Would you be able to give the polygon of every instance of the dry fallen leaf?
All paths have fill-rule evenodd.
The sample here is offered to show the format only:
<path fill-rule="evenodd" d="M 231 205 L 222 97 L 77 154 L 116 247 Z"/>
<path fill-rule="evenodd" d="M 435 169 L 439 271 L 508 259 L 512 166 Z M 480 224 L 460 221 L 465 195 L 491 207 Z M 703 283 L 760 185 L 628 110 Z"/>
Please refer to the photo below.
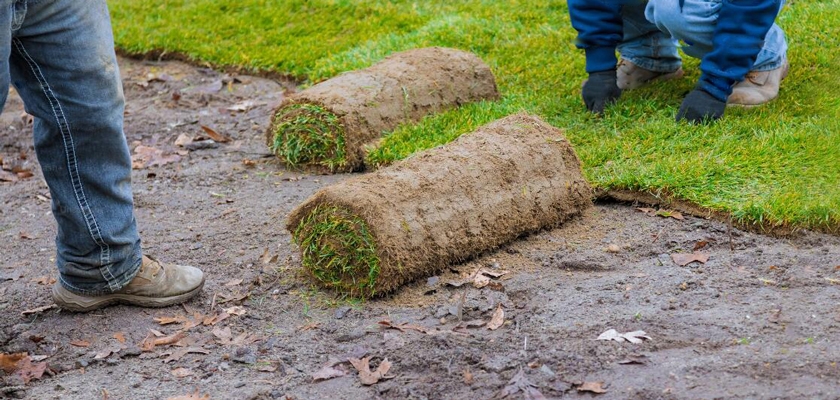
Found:
<path fill-rule="evenodd" d="M 232 315 L 240 316 L 245 315 L 247 311 L 244 307 L 240 306 L 234 306 L 224 309 L 224 312 L 229 314 Z"/>
<path fill-rule="evenodd" d="M 206 355 L 211 353 L 210 352 L 200 347 L 183 347 L 170 352 L 166 352 L 161 355 L 168 357 L 164 360 L 164 364 L 174 361 L 178 361 L 187 354 L 193 353 L 194 354 L 202 354 Z"/>
<path fill-rule="evenodd" d="M 36 283 L 40 285 L 50 285 L 54 284 L 57 280 L 53 277 L 49 276 L 40 276 L 42 277 L 35 278 L 32 280 Z"/>
<path fill-rule="evenodd" d="M 117 332 L 112 336 L 120 343 L 125 343 L 126 341 L 125 334 L 122 332 Z"/>
<path fill-rule="evenodd" d="M 504 323 L 504 312 L 501 304 L 498 304 L 497 308 L 494 312 L 490 320 L 487 324 L 488 330 L 495 330 L 501 327 Z"/>
<path fill-rule="evenodd" d="M 698 262 L 704 264 L 708 261 L 709 255 L 703 253 L 695 252 L 693 253 L 677 253 L 671 254 L 671 257 L 674 262 L 681 266 L 685 266 L 693 262 Z"/>
<path fill-rule="evenodd" d="M 187 321 L 186 317 L 182 316 L 170 317 L 165 316 L 161 317 L 154 317 L 156 318 L 152 319 L 160 325 L 165 325 L 177 323 L 182 323 Z"/>
<path fill-rule="evenodd" d="M 182 368 L 178 368 L 171 370 L 171 374 L 177 378 L 182 378 L 193 375 L 193 373 L 191 369 L 180 367 Z"/>
<path fill-rule="evenodd" d="M 28 357 L 27 353 L 11 353 L 13 354 L 2 353 L 0 356 L 0 369 L 7 373 L 13 373 L 17 368 L 17 364 L 22 360 Z"/>
<path fill-rule="evenodd" d="M 648 357 L 644 355 L 630 354 L 624 359 L 618 362 L 618 364 L 626 365 L 631 364 L 636 364 L 643 365 L 648 363 Z"/>
<path fill-rule="evenodd" d="M 607 392 L 603 387 L 604 382 L 585 382 L 577 387 L 577 392 L 589 392 L 597 394 L 602 394 Z"/>
<path fill-rule="evenodd" d="M 75 341 L 71 341 L 69 344 L 76 347 L 86 348 L 90 346 L 91 344 L 90 342 L 83 340 L 77 340 Z"/>
<path fill-rule="evenodd" d="M 117 354 L 122 348 L 119 346 L 114 346 L 116 347 L 106 348 L 106 349 L 96 353 L 94 357 L 95 360 L 99 360 L 107 358 L 113 354 Z"/>
<path fill-rule="evenodd" d="M 183 147 L 193 142 L 193 138 L 186 134 L 180 134 L 176 139 L 175 143 L 173 144 L 176 146 Z"/>
<path fill-rule="evenodd" d="M 676 211 L 670 210 L 660 210 L 656 212 L 657 217 L 658 216 L 664 217 L 666 218 L 670 217 L 679 220 L 684 220 L 684 218 L 682 214 Z"/>
<path fill-rule="evenodd" d="M 705 240 L 701 240 L 696 243 L 692 251 L 695 252 L 708 246 L 709 242 Z"/>
<path fill-rule="evenodd" d="M 232 280 L 224 284 L 224 286 L 229 287 L 240 285 L 245 280 L 241 279 L 234 279 L 236 280 Z"/>
<path fill-rule="evenodd" d="M 179 396 L 167 398 L 166 400 L 210 400 L 210 396 L 206 394 L 201 396 L 197 390 L 195 393 Z"/>
<path fill-rule="evenodd" d="M 475 288 L 482 288 L 486 286 L 490 283 L 491 279 L 491 278 L 487 276 L 482 274 L 477 274 L 472 283 Z"/>
<path fill-rule="evenodd" d="M 158 337 L 148 336 L 141 342 L 139 346 L 143 352 L 147 352 L 153 350 L 157 346 L 161 346 L 170 345 L 174 344 L 188 336 L 187 333 L 182 331 L 180 331 L 168 336 Z M 151 333 L 154 335 L 154 332 Z"/>
<path fill-rule="evenodd" d="M 640 207 L 635 209 L 646 214 L 650 215 L 655 214 L 656 210 L 652 208 Z"/>
<path fill-rule="evenodd" d="M 645 332 L 640 330 L 631 332 L 623 333 L 623 334 L 618 332 L 614 329 L 609 329 L 600 335 L 596 340 L 605 340 L 609 341 L 611 340 L 619 342 L 623 342 L 625 341 L 636 344 L 641 343 L 645 340 L 651 340 L 651 338 L 647 336 Z"/>
<path fill-rule="evenodd" d="M 209 317 L 204 318 L 202 322 L 203 325 L 206 326 L 215 325 L 222 321 L 223 321 L 229 317 L 230 317 L 230 314 L 226 312 L 223 312 L 216 315 Z"/>
<path fill-rule="evenodd" d="M 322 368 L 311 375 L 314 382 L 317 382 L 334 378 L 347 375 L 344 370 L 328 365 Z"/>
<path fill-rule="evenodd" d="M 219 133 L 213 129 L 204 125 L 200 125 L 203 131 L 213 140 L 219 143 L 226 143 L 232 140 L 228 137 Z"/>
<path fill-rule="evenodd" d="M 147 167 L 158 166 L 162 166 L 166 164 L 180 161 L 180 156 L 173 154 L 165 156 L 162 150 L 152 147 L 142 145 L 138 145 L 134 151 L 135 154 L 131 157 L 133 169 L 143 169 Z"/>
<path fill-rule="evenodd" d="M 470 370 L 466 368 L 463 372 L 463 380 L 464 384 L 469 385 L 471 385 L 474 381 L 474 377 Z"/>
<path fill-rule="evenodd" d="M 59 307 L 55 304 L 52 304 L 36 308 L 23 311 L 21 314 L 25 316 L 26 315 L 36 314 L 45 311 L 53 309 Z"/>
<path fill-rule="evenodd" d="M 369 362 L 372 357 L 366 357 L 361 359 L 349 358 L 348 360 L 358 372 L 360 381 L 362 384 L 367 386 L 375 384 L 381 380 L 393 378 L 391 376 L 386 376 L 392 365 L 386 358 L 379 365 L 375 371 L 370 370 Z"/>
<path fill-rule="evenodd" d="M 423 333 L 427 333 L 429 332 L 428 328 L 423 327 L 418 325 L 404 323 L 400 324 L 395 324 L 390 321 L 386 319 L 378 322 L 379 325 L 387 329 L 395 329 L 401 332 L 405 332 L 407 330 L 414 330 Z"/>
<path fill-rule="evenodd" d="M 505 398 L 521 391 L 525 399 L 546 399 L 544 395 L 537 389 L 537 385 L 530 382 L 525 375 L 524 371 L 521 367 L 519 371 L 502 390 L 497 397 L 500 398 Z"/>
<path fill-rule="evenodd" d="M 47 367 L 47 362 L 33 363 L 29 357 L 26 357 L 18 362 L 15 374 L 19 376 L 26 385 L 33 379 L 40 379 L 45 372 Z"/>

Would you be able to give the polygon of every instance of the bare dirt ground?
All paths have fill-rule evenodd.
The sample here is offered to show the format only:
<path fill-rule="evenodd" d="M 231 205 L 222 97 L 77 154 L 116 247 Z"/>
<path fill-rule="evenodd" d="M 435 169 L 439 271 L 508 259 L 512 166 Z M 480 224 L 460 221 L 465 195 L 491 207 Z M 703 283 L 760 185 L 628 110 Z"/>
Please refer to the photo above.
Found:
<path fill-rule="evenodd" d="M 840 285 L 840 238 L 803 231 L 783 240 L 741 231 L 719 222 L 688 216 L 681 220 L 640 211 L 631 204 L 600 203 L 564 227 L 526 237 L 426 281 L 417 282 L 384 299 L 355 304 L 319 291 L 298 275 L 298 255 L 282 225 L 289 211 L 319 188 L 348 176 L 316 176 L 287 171 L 267 156 L 263 136 L 269 113 L 291 86 L 256 77 L 232 76 L 179 63 L 155 63 L 122 59 L 127 100 L 126 133 L 133 152 L 141 145 L 133 178 L 138 220 L 147 254 L 202 267 L 209 277 L 203 294 L 185 305 L 155 310 L 119 306 L 81 315 L 53 309 L 22 316 L 23 311 L 51 304 L 50 277 L 54 276 L 54 227 L 47 190 L 33 156 L 30 126 L 21 118 L 22 104 L 12 95 L 0 120 L 0 153 L 8 170 L 23 171 L 19 182 L 0 182 L 0 353 L 25 352 L 50 366 L 43 376 L 24 385 L 17 373 L 1 374 L 0 397 L 43 399 L 163 399 L 195 393 L 194 398 L 230 399 L 509 398 L 699 399 L 712 398 L 840 398 Z M 383 380 L 366 387 L 348 359 L 365 357 L 374 366 L 392 363 Z M 620 333 L 643 330 L 650 339 L 637 343 L 595 340 L 610 328 Z M 148 345 L 152 329 L 164 335 L 185 331 L 176 345 Z M 695 250 L 709 261 L 678 265 L 671 256 Z M 201 125 L 232 140 L 223 144 L 194 139 L 211 136 Z M 469 278 L 482 268 L 490 272 L 480 279 Z"/>

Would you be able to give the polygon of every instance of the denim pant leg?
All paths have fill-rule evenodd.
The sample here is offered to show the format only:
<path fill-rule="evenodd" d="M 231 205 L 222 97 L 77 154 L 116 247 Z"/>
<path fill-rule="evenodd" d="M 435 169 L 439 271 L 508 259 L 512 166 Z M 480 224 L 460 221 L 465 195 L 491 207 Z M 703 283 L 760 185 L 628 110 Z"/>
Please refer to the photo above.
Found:
<path fill-rule="evenodd" d="M 682 50 L 689 56 L 702 59 L 706 54 L 712 51 L 714 33 L 719 13 L 723 0 L 685 0 L 682 7 L 675 0 L 649 0 L 645 12 L 645 17 L 664 32 L 683 42 Z M 783 32 L 777 24 L 773 24 L 765 39 L 764 46 L 758 55 L 753 67 L 753 71 L 764 71 L 779 68 L 783 63 L 786 57 L 787 45 Z"/>
<path fill-rule="evenodd" d="M 8 96 L 10 81 L 9 65 L 7 61 L 9 59 L 11 51 L 11 33 L 14 15 L 13 2 L 10 0 L 0 0 L 0 112 L 2 112 Z"/>
<path fill-rule="evenodd" d="M 36 1 L 17 0 L 18 14 L 23 13 L 22 23 L 12 31 L 10 66 L 12 82 L 22 97 L 27 111 L 35 117 L 34 136 L 36 153 L 52 195 L 52 210 L 58 225 L 57 243 L 57 261 L 61 285 L 78 294 L 96 295 L 119 290 L 135 277 L 141 262 L 140 240 L 135 223 L 130 177 L 131 169 L 130 155 L 123 131 L 124 98 L 114 50 L 109 14 L 104 0 L 70 0 Z"/>
<path fill-rule="evenodd" d="M 663 32 L 655 25 L 645 18 L 645 2 L 640 0 L 628 1 L 622 9 L 622 15 L 624 31 L 622 41 L 617 48 L 622 57 L 645 69 L 660 72 L 673 72 L 681 66 L 681 60 L 677 50 L 677 42 L 668 34 Z"/>

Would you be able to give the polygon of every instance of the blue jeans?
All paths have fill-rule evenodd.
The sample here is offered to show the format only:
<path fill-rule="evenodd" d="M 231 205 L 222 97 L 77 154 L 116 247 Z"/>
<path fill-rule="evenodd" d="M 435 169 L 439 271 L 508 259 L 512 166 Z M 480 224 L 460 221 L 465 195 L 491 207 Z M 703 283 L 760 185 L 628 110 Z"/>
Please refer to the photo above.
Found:
<path fill-rule="evenodd" d="M 134 278 L 141 263 L 140 241 L 135 222 L 130 178 L 131 160 L 123 129 L 124 97 L 114 50 L 109 14 L 104 0 L 0 0 L 0 110 L 6 102 L 10 81 L 22 97 L 27 112 L 34 116 L 34 141 L 36 153 L 52 197 L 52 211 L 58 226 L 56 241 L 57 251 L 56 263 L 60 274 L 60 284 L 78 294 L 97 295 L 119 290 Z"/>
<path fill-rule="evenodd" d="M 622 15 L 624 26 L 624 36 L 618 50 L 622 57 L 645 69 L 660 72 L 673 72 L 681 66 L 681 60 L 677 50 L 679 41 L 683 42 L 682 50 L 689 56 L 702 59 L 706 54 L 712 51 L 712 41 L 719 11 L 723 0 L 685 0 L 682 9 L 676 0 L 629 1 L 622 9 Z M 785 60 L 787 47 L 784 35 L 780 27 L 774 24 L 765 38 L 764 46 L 757 57 L 753 70 L 764 71 L 779 68 Z"/>

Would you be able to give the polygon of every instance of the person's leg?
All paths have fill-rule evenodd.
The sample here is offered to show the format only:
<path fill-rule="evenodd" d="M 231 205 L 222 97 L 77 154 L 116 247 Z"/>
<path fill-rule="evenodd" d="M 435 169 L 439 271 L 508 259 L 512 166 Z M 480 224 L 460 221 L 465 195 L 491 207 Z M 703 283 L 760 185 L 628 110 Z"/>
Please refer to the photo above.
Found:
<path fill-rule="evenodd" d="M 14 0 L 16 15 L 21 23 L 12 30 L 11 41 L 10 74 L 28 112 L 35 116 L 34 132 L 36 152 L 53 198 L 53 212 L 59 227 L 56 239 L 60 280 L 53 288 L 53 299 L 61 308 L 73 311 L 87 311 L 117 303 L 154 307 L 161 307 L 186 301 L 200 292 L 204 284 L 204 274 L 195 267 L 165 264 L 141 255 L 140 242 L 133 213 L 133 203 L 130 182 L 131 167 L 128 147 L 122 130 L 124 103 L 107 8 L 104 0 L 44 0 L 38 1 Z"/>
<path fill-rule="evenodd" d="M 10 62 L 12 81 L 23 99 L 27 112 L 35 116 L 34 127 L 35 150 L 52 197 L 52 210 L 58 225 L 56 262 L 60 273 L 59 283 L 74 293 L 85 295 L 101 295 L 119 290 L 133 279 L 141 264 L 140 240 L 135 223 L 130 177 L 131 161 L 123 129 L 124 98 L 114 51 L 108 12 L 104 1 L 78 1 L 66 0 L 30 2 L 19 0 L 15 6 L 23 17 L 22 23 L 11 35 L 12 52 Z"/>
<path fill-rule="evenodd" d="M 10 80 L 9 66 L 8 62 L 11 51 L 11 32 L 13 24 L 14 15 L 14 11 L 9 0 L 0 0 L 0 112 L 2 112 L 9 92 Z"/>
<path fill-rule="evenodd" d="M 677 49 L 677 42 L 668 34 L 663 32 L 655 25 L 645 18 L 645 1 L 638 0 L 627 3 L 622 9 L 622 17 L 624 29 L 624 37 L 618 47 L 621 58 L 617 70 L 617 84 L 622 89 L 634 89 L 656 79 L 665 80 L 682 77 L 681 62 Z"/>
<path fill-rule="evenodd" d="M 645 11 L 646 18 L 661 30 L 684 43 L 681 48 L 687 55 L 697 58 L 702 58 L 708 53 L 712 51 L 712 43 L 717 20 L 723 0 L 685 0 L 681 6 L 678 1 L 666 0 L 650 0 Z M 774 24 L 766 36 L 763 48 L 758 55 L 753 67 L 753 71 L 765 71 L 777 69 L 784 64 L 787 45 L 783 32 L 778 25 Z"/>

